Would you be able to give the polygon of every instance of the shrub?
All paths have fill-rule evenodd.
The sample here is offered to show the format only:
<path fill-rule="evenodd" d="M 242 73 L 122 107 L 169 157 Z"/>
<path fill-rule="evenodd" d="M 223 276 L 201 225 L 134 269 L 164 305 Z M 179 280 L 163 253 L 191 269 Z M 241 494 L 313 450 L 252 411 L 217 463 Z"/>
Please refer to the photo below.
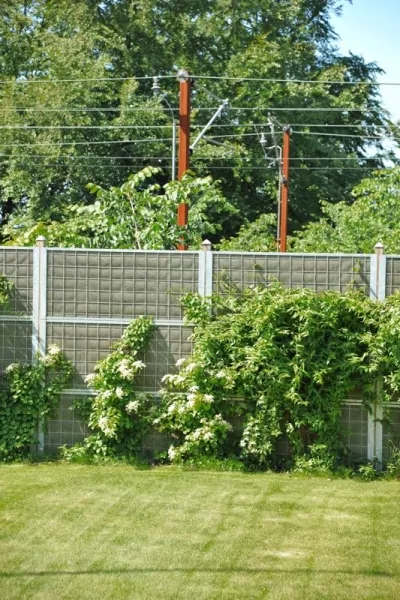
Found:
<path fill-rule="evenodd" d="M 365 405 L 369 407 L 376 391 L 376 383 L 381 376 L 383 398 L 387 399 L 400 388 L 400 296 L 391 297 L 386 305 L 370 301 L 360 292 L 353 291 L 343 294 L 329 291 L 318 294 L 306 289 L 284 289 L 280 284 L 274 283 L 265 287 L 254 287 L 239 294 L 213 297 L 212 302 L 191 294 L 183 299 L 187 319 L 195 325 L 193 354 L 189 359 L 178 361 L 179 372 L 165 377 L 161 412 L 155 421 L 156 426 L 174 436 L 176 442 L 169 450 L 169 458 L 175 462 L 201 456 L 225 457 L 232 451 L 231 423 L 240 418 L 243 423 L 243 430 L 235 449 L 238 456 L 249 465 L 266 468 L 277 463 L 279 442 L 287 438 L 296 468 L 330 468 L 347 452 L 340 418 L 343 399 L 358 385 L 363 387 Z"/>
<path fill-rule="evenodd" d="M 85 439 L 83 444 L 70 449 L 63 448 L 62 453 L 64 458 L 72 460 L 82 460 L 85 455 L 118 456 L 133 456 L 137 451 L 145 434 L 152 422 L 154 406 L 153 398 L 146 394 L 137 392 L 134 387 L 135 379 L 146 366 L 137 356 L 146 348 L 154 327 L 153 321 L 147 317 L 140 317 L 129 324 L 121 338 L 112 348 L 110 354 L 96 365 L 95 372 L 87 377 L 86 382 L 96 393 L 95 397 L 85 404 L 84 410 L 88 417 L 88 425 L 93 433 Z M 82 404 L 75 403 L 75 408 L 82 408 Z"/>

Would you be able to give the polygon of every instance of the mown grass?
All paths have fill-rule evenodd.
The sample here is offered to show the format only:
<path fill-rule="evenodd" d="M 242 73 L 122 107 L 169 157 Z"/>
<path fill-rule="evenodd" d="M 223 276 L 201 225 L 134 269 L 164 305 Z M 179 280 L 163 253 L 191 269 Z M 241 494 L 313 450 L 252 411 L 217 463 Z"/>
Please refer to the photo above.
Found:
<path fill-rule="evenodd" d="M 395 481 L 366 482 L 292 477 L 285 475 L 195 472 L 164 468 L 140 471 L 128 466 L 96 466 L 53 464 L 1 466 L 0 471 L 0 598 L 5 599 L 172 599 L 244 599 L 261 598 L 289 600 L 371 599 L 394 600 L 400 598 L 400 522 L 399 517 L 400 484 Z"/>

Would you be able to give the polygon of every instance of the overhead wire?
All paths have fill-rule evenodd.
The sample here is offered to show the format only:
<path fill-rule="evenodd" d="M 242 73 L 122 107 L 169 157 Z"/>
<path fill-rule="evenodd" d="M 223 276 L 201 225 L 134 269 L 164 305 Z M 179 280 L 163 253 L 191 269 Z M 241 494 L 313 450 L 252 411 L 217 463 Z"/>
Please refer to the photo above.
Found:
<path fill-rule="evenodd" d="M 333 80 L 286 78 L 245 77 L 237 77 L 226 75 L 213 76 L 211 75 L 201 75 L 191 74 L 191 79 L 198 80 L 231 81 L 243 82 L 242 81 L 271 83 L 292 84 L 290 83 L 320 85 L 332 85 L 386 87 L 400 86 L 400 82 L 382 82 L 367 80 L 361 80 L 349 81 L 337 79 Z M 62 83 L 80 83 L 107 82 L 134 81 L 153 80 L 155 75 L 138 76 L 133 75 L 129 77 L 110 77 L 76 78 L 23 78 L 8 80 L 0 80 L 0 85 L 12 85 Z M 156 75 L 157 79 L 176 79 L 176 74 L 168 75 Z"/>
<path fill-rule="evenodd" d="M 359 80 L 354 81 L 332 80 L 301 79 L 279 78 L 242 77 L 236 77 L 221 75 L 223 76 L 192 75 L 193 79 L 213 80 L 236 81 L 240 82 L 243 81 L 264 82 L 269 83 L 288 83 L 311 84 L 319 85 L 323 84 L 328 85 L 333 85 L 338 84 L 345 85 L 364 86 L 362 85 L 373 86 L 400 86 L 400 82 L 383 82 Z"/>
<path fill-rule="evenodd" d="M 75 78 L 55 79 L 51 78 L 45 79 L 46 78 L 29 79 L 23 78 L 11 80 L 0 80 L 0 85 L 3 84 L 16 84 L 21 85 L 25 84 L 62 83 L 80 83 L 103 82 L 126 81 L 153 80 L 155 76 L 132 76 L 130 77 L 107 77 L 85 78 Z M 157 75 L 158 79 L 176 79 L 176 75 Z"/>

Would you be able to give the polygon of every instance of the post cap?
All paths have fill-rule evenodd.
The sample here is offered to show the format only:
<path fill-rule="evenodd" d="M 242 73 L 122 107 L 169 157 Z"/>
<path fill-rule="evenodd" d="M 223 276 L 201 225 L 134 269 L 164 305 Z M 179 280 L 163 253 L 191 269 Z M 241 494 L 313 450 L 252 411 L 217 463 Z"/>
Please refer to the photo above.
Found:
<path fill-rule="evenodd" d="M 202 250 L 207 251 L 211 251 L 212 249 L 212 243 L 208 240 L 204 240 L 201 245 Z"/>
<path fill-rule="evenodd" d="M 47 241 L 45 236 L 41 235 L 36 238 L 36 246 L 41 247 L 45 247 L 46 245 L 46 241 Z"/>
<path fill-rule="evenodd" d="M 384 245 L 380 242 L 378 242 L 375 246 L 375 252 L 378 253 L 383 253 L 384 247 Z"/>

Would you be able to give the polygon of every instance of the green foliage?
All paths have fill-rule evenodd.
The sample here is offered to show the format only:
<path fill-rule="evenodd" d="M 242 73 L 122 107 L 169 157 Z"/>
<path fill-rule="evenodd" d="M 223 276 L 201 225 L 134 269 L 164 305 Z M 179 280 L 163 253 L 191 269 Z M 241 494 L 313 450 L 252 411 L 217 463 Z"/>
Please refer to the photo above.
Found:
<path fill-rule="evenodd" d="M 297 457 L 294 466 L 294 471 L 298 473 L 319 474 L 329 474 L 333 472 L 336 466 L 332 455 L 326 445 L 322 444 L 314 444 L 309 447 L 309 453 Z"/>
<path fill-rule="evenodd" d="M 14 363 L 8 366 L 4 374 L 4 382 L 0 391 L 0 461 L 9 461 L 20 457 L 29 452 L 31 444 L 37 443 L 38 424 L 47 417 L 55 406 L 61 392 L 65 387 L 72 373 L 72 364 L 63 357 L 60 349 L 56 346 L 50 346 L 47 355 L 38 357 L 33 364 Z"/>
<path fill-rule="evenodd" d="M 14 287 L 13 283 L 4 275 L 0 273 L 0 307 L 6 305 L 10 297 L 10 295 Z"/>
<path fill-rule="evenodd" d="M 335 205 L 325 203 L 321 206 L 325 217 L 318 222 L 309 224 L 305 229 L 292 239 L 291 249 L 300 252 L 335 252 L 358 253 L 372 253 L 377 242 L 383 242 L 387 254 L 400 254 L 400 204 L 399 200 L 400 178 L 400 168 L 389 168 L 374 173 L 355 187 L 352 193 L 354 201 L 351 205 L 346 201 Z"/>
<path fill-rule="evenodd" d="M 361 478 L 362 479 L 366 481 L 372 481 L 378 478 L 378 474 L 375 467 L 373 463 L 368 463 L 360 466 L 357 473 Z"/>
<path fill-rule="evenodd" d="M 276 283 L 264 288 L 247 289 L 239 296 L 213 297 L 213 313 L 208 301 L 193 295 L 183 298 L 188 319 L 195 323 L 194 348 L 192 357 L 178 362 L 179 373 L 165 376 L 164 404 L 155 425 L 175 436 L 176 444 L 170 447 L 169 456 L 173 462 L 200 456 L 223 457 L 232 452 L 232 446 L 247 464 L 264 467 L 276 464 L 278 459 L 278 443 L 285 439 L 289 442 L 295 467 L 299 470 L 330 470 L 347 453 L 341 421 L 341 407 L 343 400 L 357 386 L 362 387 L 366 407 L 379 391 L 385 402 L 400 390 L 400 295 L 395 295 L 382 303 L 373 302 L 358 292 L 351 291 L 343 295 L 333 292 L 315 293 L 305 289 L 286 290 Z M 238 420 L 244 424 L 241 435 L 230 426 Z"/>
<path fill-rule="evenodd" d="M 397 446 L 390 440 L 389 443 L 389 458 L 388 462 L 386 466 L 386 471 L 388 475 L 393 477 L 400 478 L 400 448 Z"/>
<path fill-rule="evenodd" d="M 252 223 L 247 223 L 241 227 L 237 235 L 227 240 L 222 240 L 218 247 L 219 250 L 224 251 L 262 252 L 270 252 L 276 250 L 276 216 L 271 214 L 262 214 L 257 220 Z"/>
<path fill-rule="evenodd" d="M 188 172 L 180 182 L 174 180 L 162 187 L 153 180 L 161 172 L 159 168 L 148 167 L 131 176 L 120 188 L 114 187 L 108 190 L 94 184 L 88 184 L 88 188 L 96 197 L 94 204 L 84 205 L 73 205 L 68 208 L 67 217 L 61 221 L 37 224 L 19 221 L 15 218 L 3 230 L 12 237 L 14 243 L 32 245 L 38 234 L 45 235 L 50 246 L 65 246 L 107 248 L 166 249 L 174 249 L 183 236 L 187 244 L 198 248 L 203 236 L 220 231 L 225 220 L 236 216 L 237 211 L 223 196 L 217 182 L 208 177 L 199 178 Z M 182 229 L 177 226 L 177 205 L 183 202 L 188 203 L 190 207 L 190 227 L 182 234 Z"/>
<path fill-rule="evenodd" d="M 136 453 L 145 433 L 152 422 L 153 400 L 149 395 L 135 391 L 134 386 L 135 379 L 146 366 L 142 361 L 138 359 L 138 355 L 146 349 L 154 328 L 154 322 L 149 317 L 140 317 L 132 322 L 126 329 L 120 340 L 114 345 L 109 355 L 96 365 L 94 374 L 89 375 L 86 380 L 89 386 L 94 389 L 96 395 L 91 402 L 88 424 L 93 434 L 86 438 L 83 444 L 70 448 L 63 448 L 62 453 L 63 457 L 70 460 L 82 460 L 87 456 L 132 456 Z"/>
<path fill-rule="evenodd" d="M 292 148 L 296 158 L 313 158 L 312 165 L 322 169 L 310 172 L 308 161 L 291 175 L 291 227 L 299 225 L 320 214 L 320 202 L 350 201 L 350 189 L 361 180 L 364 165 L 380 167 L 388 153 L 379 140 L 302 135 L 325 130 L 307 125 L 330 125 L 329 133 L 343 133 L 341 126 L 360 127 L 372 137 L 391 126 L 376 86 L 367 85 L 381 72 L 378 66 L 355 55 L 339 55 L 330 17 L 342 4 L 335 0 L 262 0 L 168 0 L 107 0 L 103 2 L 84 1 L 6 0 L 0 8 L 0 76 L 1 84 L 0 147 L 0 196 L 2 224 L 29 224 L 28 229 L 68 219 L 70 206 L 94 203 L 85 187 L 91 180 L 105 190 L 118 187 L 145 164 L 169 168 L 171 152 L 171 115 L 161 100 L 152 96 L 151 83 L 138 77 L 157 75 L 173 75 L 161 81 L 172 107 L 176 109 L 178 86 L 174 78 L 174 65 L 186 65 L 195 75 L 221 77 L 203 84 L 215 95 L 233 100 L 232 106 L 246 110 L 224 110 L 219 123 L 228 141 L 222 145 L 211 145 L 212 129 L 190 158 L 192 166 L 201 177 L 211 174 L 221 181 L 222 190 L 244 220 L 254 221 L 260 214 L 276 212 L 277 169 L 269 169 L 260 144 L 252 124 L 266 121 L 267 112 L 275 107 L 288 108 L 276 114 L 281 122 L 306 124 L 293 134 Z M 200 90 L 193 97 L 192 128 L 194 136 L 214 112 L 216 100 Z M 325 170 L 328 158 L 334 158 L 336 167 L 348 166 L 350 157 L 361 170 Z M 230 237 L 240 227 L 240 221 L 223 221 L 223 237 Z M 332 84 L 327 81 L 351 82 L 366 81 L 367 86 Z M 278 82 L 273 80 L 304 79 L 313 83 Z M 337 109 L 331 112 L 309 112 L 310 108 Z M 378 158 L 365 159 L 371 146 Z M 270 80 L 262 83 L 245 79 L 262 77 Z M 363 110 L 339 111 L 343 106 Z M 80 243 L 88 242 L 84 231 Z"/>

